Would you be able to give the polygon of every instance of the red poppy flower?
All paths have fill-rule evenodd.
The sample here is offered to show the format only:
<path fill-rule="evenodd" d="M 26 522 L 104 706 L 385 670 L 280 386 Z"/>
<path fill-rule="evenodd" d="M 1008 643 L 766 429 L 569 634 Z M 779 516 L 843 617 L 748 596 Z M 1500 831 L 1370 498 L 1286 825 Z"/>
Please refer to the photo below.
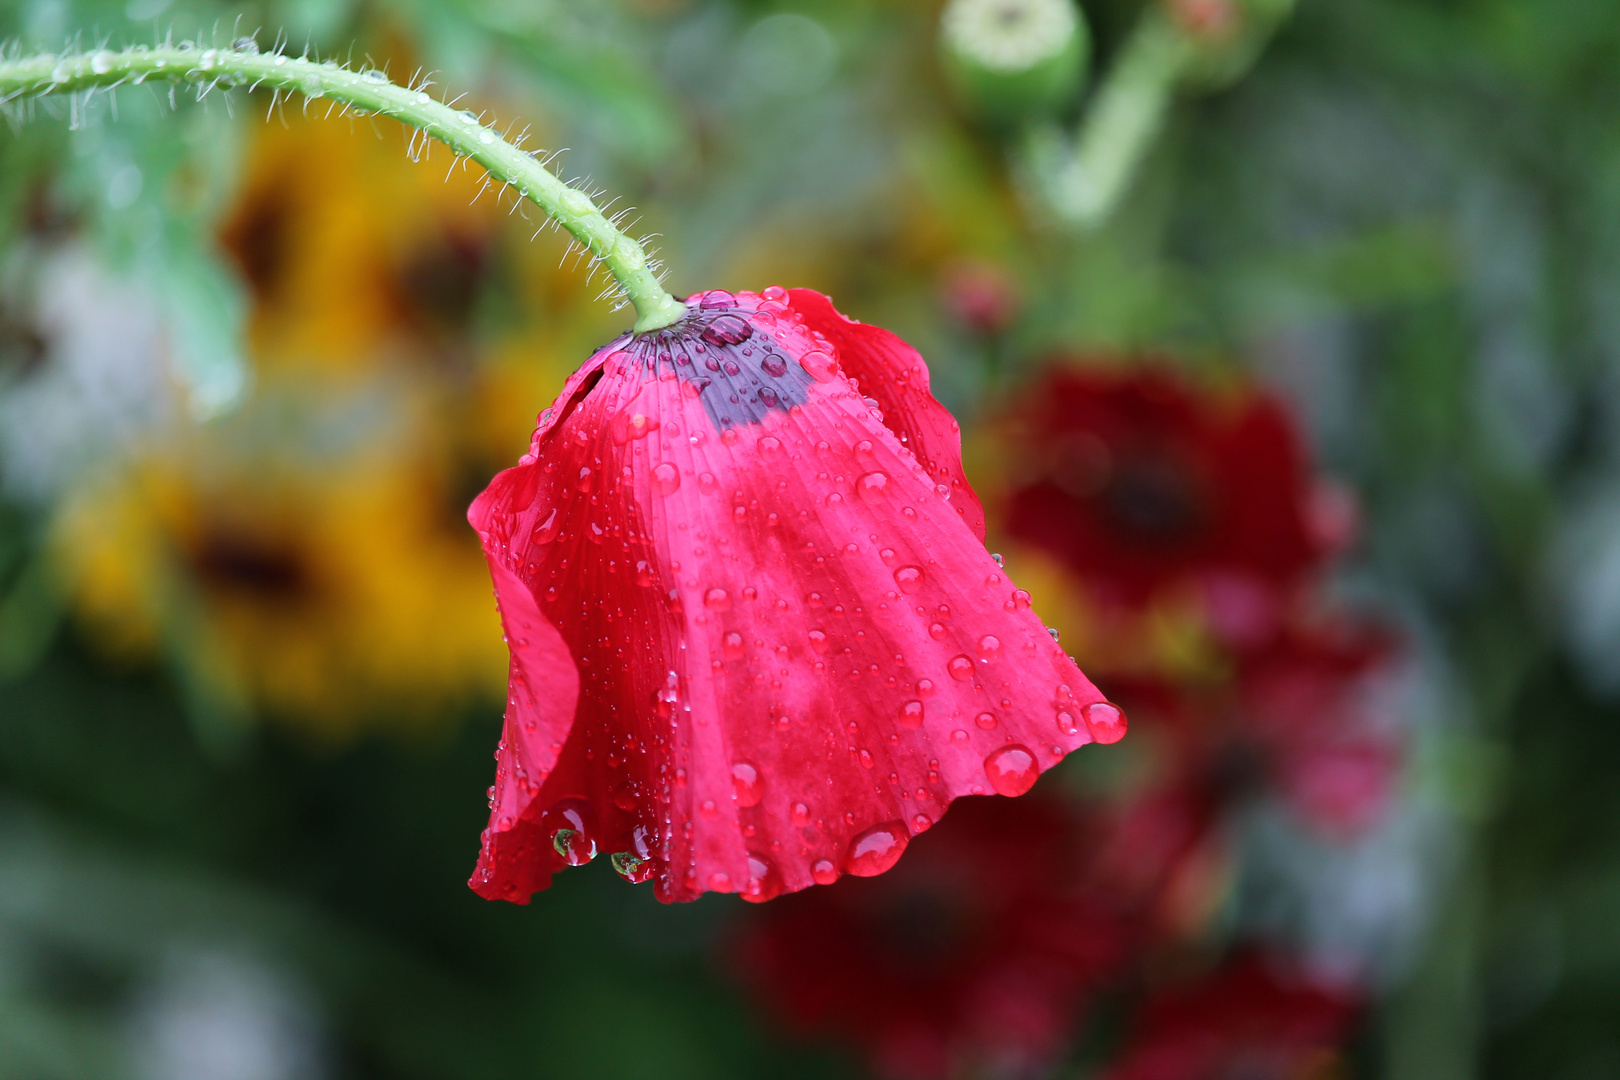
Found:
<path fill-rule="evenodd" d="M 1125 371 L 1054 371 L 1034 387 L 1013 413 L 1026 472 L 1007 497 L 1007 532 L 1052 554 L 1081 576 L 1100 598 L 1129 606 L 1143 605 L 1165 586 L 1191 582 L 1203 588 L 1216 632 L 1238 643 L 1263 640 L 1279 622 L 1285 593 L 1346 537 L 1351 525 L 1345 498 L 1312 481 L 1298 431 L 1277 399 L 1250 389 L 1226 395 L 1206 394 L 1164 368 Z"/>
<path fill-rule="evenodd" d="M 1125 725 L 1053 640 L 982 543 L 982 511 L 961 470 L 958 425 L 930 395 L 923 359 L 891 333 L 844 319 L 816 292 L 768 289 L 762 294 L 700 293 L 676 324 L 606 345 L 570 378 L 518 466 L 499 474 L 468 512 L 489 560 L 512 654 L 509 702 L 483 849 L 471 884 L 482 896 L 520 901 L 547 885 L 554 870 L 606 851 L 632 881 L 653 877 L 661 900 L 688 900 L 709 889 L 759 900 L 848 874 L 879 874 L 961 794 L 1024 792 L 1043 769 L 1086 742 L 1118 739 Z"/>
<path fill-rule="evenodd" d="M 835 887 L 785 899 L 759 915 L 738 952 L 745 976 L 786 1026 L 803 1034 L 829 1035 L 857 1048 L 879 1076 L 917 1080 L 955 1076 L 1026 1076 L 1042 1074 L 1064 1050 L 1088 993 L 1113 976 L 1131 949 L 1131 924 L 1112 898 L 1087 880 L 1096 825 L 1060 799 L 1033 795 L 1019 800 L 966 798 L 894 871 L 877 880 L 841 882 Z"/>
<path fill-rule="evenodd" d="M 1287 1080 L 1327 1073 L 1356 1016 L 1360 1004 L 1351 994 L 1300 980 L 1287 980 L 1255 957 L 1243 957 L 1198 984 L 1168 991 L 1147 1002 L 1117 1063 L 1102 1075 L 1108 1080 L 1219 1080 L 1239 1076 L 1261 1080 Z"/>

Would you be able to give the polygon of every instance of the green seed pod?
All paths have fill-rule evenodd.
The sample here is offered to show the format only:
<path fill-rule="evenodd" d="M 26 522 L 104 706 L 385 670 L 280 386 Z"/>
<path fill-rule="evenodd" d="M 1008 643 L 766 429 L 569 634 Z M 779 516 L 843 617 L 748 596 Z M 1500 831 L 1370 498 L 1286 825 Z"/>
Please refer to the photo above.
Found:
<path fill-rule="evenodd" d="M 1058 112 L 1074 98 L 1082 82 L 1090 55 L 1090 35 L 1072 0 L 951 0 L 941 18 L 941 45 L 946 74 L 965 110 L 990 123 L 1007 124 L 1048 117 Z"/>

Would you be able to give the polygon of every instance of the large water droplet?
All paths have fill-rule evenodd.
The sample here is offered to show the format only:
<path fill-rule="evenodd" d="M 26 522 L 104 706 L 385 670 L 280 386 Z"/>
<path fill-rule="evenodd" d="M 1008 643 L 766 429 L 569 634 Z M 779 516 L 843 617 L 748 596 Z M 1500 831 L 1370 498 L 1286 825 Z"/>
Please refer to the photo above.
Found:
<path fill-rule="evenodd" d="M 651 860 L 625 852 L 615 852 L 609 857 L 615 871 L 632 883 L 643 883 L 653 876 L 655 868 Z"/>
<path fill-rule="evenodd" d="M 731 770 L 737 805 L 743 809 L 758 805 L 763 798 L 764 783 L 758 769 L 751 763 L 744 761 L 734 763 Z"/>
<path fill-rule="evenodd" d="M 752 335 L 753 329 L 746 320 L 736 315 L 726 314 L 717 317 L 706 326 L 700 334 L 703 339 L 712 345 L 732 345 L 740 343 Z"/>
<path fill-rule="evenodd" d="M 1080 721 L 1068 710 L 1059 710 L 1056 714 L 1056 722 L 1059 729 L 1064 735 L 1072 737 L 1078 735 L 1080 731 Z"/>
<path fill-rule="evenodd" d="M 594 813 L 590 803 L 583 799 L 569 798 L 560 801 L 544 812 L 541 818 L 542 830 L 551 836 L 554 848 L 567 865 L 582 865 L 592 860 L 597 853 L 594 837 Z"/>
<path fill-rule="evenodd" d="M 810 823 L 810 809 L 804 802 L 795 802 L 791 808 L 790 815 L 792 823 L 798 827 L 804 827 Z"/>
<path fill-rule="evenodd" d="M 787 371 L 787 363 L 785 358 L 776 354 L 769 354 L 761 360 L 761 368 L 769 375 L 776 378 L 784 376 Z"/>
<path fill-rule="evenodd" d="M 744 900 L 758 903 L 767 901 L 779 895 L 783 887 L 781 879 L 773 863 L 763 855 L 750 852 L 747 859 L 748 864 L 749 880 L 741 894 Z"/>
<path fill-rule="evenodd" d="M 966 681 L 972 679 L 974 675 L 974 665 L 972 660 L 964 654 L 952 658 L 947 665 L 947 669 L 952 678 L 959 681 Z"/>
<path fill-rule="evenodd" d="M 855 485 L 857 493 L 863 500 L 870 502 L 881 502 L 886 496 L 886 491 L 888 484 L 888 475 L 880 470 L 862 475 L 858 478 Z"/>
<path fill-rule="evenodd" d="M 992 712 L 986 711 L 976 715 L 975 722 L 976 726 L 982 730 L 993 730 L 997 725 L 997 719 Z"/>
<path fill-rule="evenodd" d="M 823 630 L 817 628 L 809 631 L 807 635 L 812 648 L 819 654 L 824 654 L 828 647 L 828 638 L 826 634 Z"/>
<path fill-rule="evenodd" d="M 802 355 L 799 359 L 800 364 L 809 375 L 818 382 L 828 382 L 835 378 L 838 370 L 836 360 L 828 353 L 818 350 L 811 350 Z"/>
<path fill-rule="evenodd" d="M 977 647 L 980 658 L 987 662 L 992 661 L 999 657 L 1001 649 L 1001 641 L 993 635 L 985 635 L 978 640 Z"/>
<path fill-rule="evenodd" d="M 822 858 L 814 861 L 810 868 L 812 878 L 817 884 L 829 885 L 836 881 L 839 875 L 837 869 L 830 859 Z"/>
<path fill-rule="evenodd" d="M 531 535 L 531 539 L 534 544 L 543 545 L 551 543 L 556 537 L 560 528 L 559 511 L 554 507 L 548 516 L 536 525 Z"/>
<path fill-rule="evenodd" d="M 924 576 L 921 567 L 907 565 L 896 569 L 893 574 L 894 579 L 901 592 L 908 594 L 914 594 L 920 589 Z"/>
<path fill-rule="evenodd" d="M 1040 776 L 1040 770 L 1034 754 L 1024 746 L 1017 744 L 1011 744 L 1000 747 L 985 758 L 985 770 L 993 789 L 1004 796 L 1018 796 L 1029 790 Z"/>
<path fill-rule="evenodd" d="M 668 462 L 662 462 L 652 470 L 652 480 L 654 488 L 660 495 L 668 496 L 679 489 L 681 481 L 678 467 Z"/>
<path fill-rule="evenodd" d="M 1093 739 L 1100 744 L 1109 744 L 1117 742 L 1125 736 L 1128 727 L 1126 715 L 1118 706 L 1108 702 L 1094 702 L 1083 707 L 1081 713 L 1088 731 Z"/>
<path fill-rule="evenodd" d="M 911 700 L 902 705 L 899 714 L 898 720 L 901 726 L 914 729 L 921 727 L 924 719 L 924 704 L 919 700 Z"/>
<path fill-rule="evenodd" d="M 856 876 L 869 877 L 883 873 L 897 862 L 909 842 L 909 834 L 901 821 L 887 821 L 871 827 L 856 835 L 850 842 L 845 864 L 846 871 Z"/>
<path fill-rule="evenodd" d="M 721 612 L 731 609 L 731 599 L 729 593 L 724 588 L 711 588 L 705 593 L 704 600 L 705 607 L 713 611 Z"/>

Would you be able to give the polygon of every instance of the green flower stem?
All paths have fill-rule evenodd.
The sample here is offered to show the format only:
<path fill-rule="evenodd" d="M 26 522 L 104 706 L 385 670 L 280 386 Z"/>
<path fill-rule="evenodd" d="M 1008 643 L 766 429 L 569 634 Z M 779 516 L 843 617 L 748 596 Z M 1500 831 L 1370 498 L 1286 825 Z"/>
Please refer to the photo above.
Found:
<path fill-rule="evenodd" d="M 379 71 L 355 72 L 337 65 L 258 51 L 244 45 L 234 48 L 158 47 L 0 60 L 0 104 L 28 96 L 93 91 L 153 80 L 194 84 L 206 90 L 216 86 L 263 87 L 312 99 L 328 98 L 368 113 L 386 115 L 422 132 L 482 166 L 493 179 L 513 187 L 564 228 L 608 269 L 638 313 L 637 332 L 668 326 L 686 309 L 662 287 L 643 248 L 609 221 L 586 194 L 563 183 L 530 154 L 506 141 L 471 112 L 457 111 L 420 90 L 394 85 Z"/>
<path fill-rule="evenodd" d="M 1082 227 L 1096 227 L 1108 218 L 1127 190 L 1145 156 L 1159 135 L 1179 81 L 1194 52 L 1191 43 L 1158 12 L 1145 14 L 1097 91 L 1072 145 L 1054 128 L 1033 131 L 1028 148 L 1032 169 L 1048 204 L 1063 218 Z"/>

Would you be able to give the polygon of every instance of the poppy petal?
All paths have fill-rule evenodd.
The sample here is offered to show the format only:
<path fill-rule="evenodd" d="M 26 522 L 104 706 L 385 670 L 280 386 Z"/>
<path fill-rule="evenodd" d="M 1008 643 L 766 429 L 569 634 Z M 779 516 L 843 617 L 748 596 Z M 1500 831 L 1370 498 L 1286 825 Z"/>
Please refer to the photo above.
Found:
<path fill-rule="evenodd" d="M 903 444 L 914 452 L 936 485 L 943 485 L 960 515 L 981 543 L 985 538 L 985 514 L 979 499 L 967 480 L 962 462 L 960 426 L 952 414 L 931 395 L 928 366 L 916 349 L 889 331 L 848 318 L 837 311 L 828 297 L 809 288 L 788 289 L 789 303 L 809 329 L 824 336 L 834 348 L 841 367 L 877 405 L 884 422 Z"/>
<path fill-rule="evenodd" d="M 491 814 L 470 886 L 483 897 L 525 903 L 530 894 L 549 885 L 552 861 L 549 857 L 550 838 L 528 812 L 573 725 L 579 678 L 562 636 L 541 613 L 532 595 L 500 561 L 490 560 L 498 604 L 511 655 L 508 705 L 497 755 L 497 781 L 491 791 Z"/>

